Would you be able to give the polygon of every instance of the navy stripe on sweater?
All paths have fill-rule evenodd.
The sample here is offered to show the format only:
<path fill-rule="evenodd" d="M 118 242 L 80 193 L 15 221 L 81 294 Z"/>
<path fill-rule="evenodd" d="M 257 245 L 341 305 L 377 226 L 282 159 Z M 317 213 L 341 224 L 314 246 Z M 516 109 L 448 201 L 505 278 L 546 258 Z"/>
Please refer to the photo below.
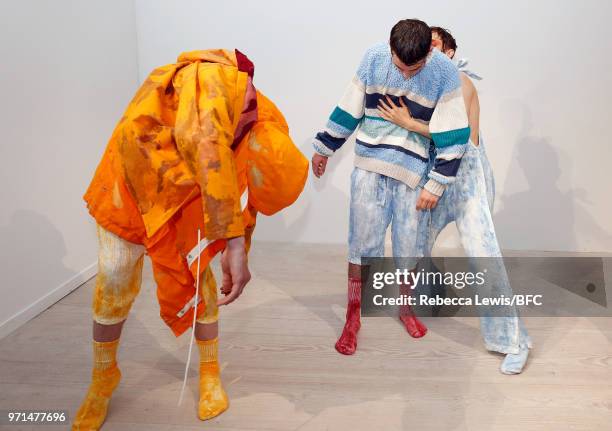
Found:
<path fill-rule="evenodd" d="M 434 112 L 434 108 L 428 108 L 409 99 L 405 96 L 401 96 L 404 102 L 411 112 L 412 117 L 429 122 Z M 368 109 L 377 109 L 381 98 L 386 102 L 385 97 L 388 96 L 392 100 L 395 105 L 400 106 L 399 97 L 391 95 L 385 95 L 378 93 L 372 93 L 370 94 L 366 94 L 365 101 L 365 107 Z"/>
<path fill-rule="evenodd" d="M 316 138 L 317 139 L 332 151 L 335 151 L 341 147 L 346 140 L 346 138 L 340 138 L 334 137 L 327 132 L 326 131 L 317 133 Z"/>
<path fill-rule="evenodd" d="M 459 168 L 461 161 L 460 157 L 457 159 L 446 160 L 442 159 L 438 159 L 435 168 L 435 172 L 442 175 L 449 177 L 455 177 Z"/>
<path fill-rule="evenodd" d="M 402 152 L 415 158 L 422 161 L 427 163 L 429 159 L 423 157 L 418 154 L 411 151 L 405 148 L 394 145 L 386 144 L 369 144 L 357 139 L 356 142 L 357 144 L 362 145 L 369 148 L 383 148 L 390 149 Z"/>

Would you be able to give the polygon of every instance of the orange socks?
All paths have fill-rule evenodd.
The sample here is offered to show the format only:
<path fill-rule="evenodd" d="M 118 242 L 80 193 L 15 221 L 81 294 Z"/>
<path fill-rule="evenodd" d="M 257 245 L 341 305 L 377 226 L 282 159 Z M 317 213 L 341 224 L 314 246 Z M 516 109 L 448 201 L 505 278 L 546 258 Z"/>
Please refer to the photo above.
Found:
<path fill-rule="evenodd" d="M 200 383 L 199 381 L 200 396 L 198 408 L 198 415 L 201 420 L 205 420 L 213 418 L 225 411 L 229 405 L 229 400 L 221 384 L 220 373 L 218 362 L 218 338 L 210 340 L 196 340 L 200 353 Z"/>
<path fill-rule="evenodd" d="M 75 416 L 74 422 L 72 426 L 72 431 L 91 430 L 99 430 L 106 417 L 108 406 L 112 393 L 119 383 L 121 376 L 116 360 L 116 354 L 119 343 L 119 340 L 109 342 L 93 342 L 94 361 L 94 365 L 92 373 L 92 381 L 84 400 Z"/>
<path fill-rule="evenodd" d="M 121 376 L 116 360 L 116 356 L 119 340 L 109 342 L 93 342 L 94 357 L 94 365 L 90 387 L 75 417 L 72 427 L 72 431 L 99 430 L 106 418 L 109 402 L 113 392 L 119 383 Z M 226 410 L 229 405 L 229 400 L 221 384 L 218 360 L 218 338 L 211 340 L 196 340 L 200 353 L 200 396 L 198 408 L 198 415 L 201 420 L 206 420 L 217 416 Z"/>

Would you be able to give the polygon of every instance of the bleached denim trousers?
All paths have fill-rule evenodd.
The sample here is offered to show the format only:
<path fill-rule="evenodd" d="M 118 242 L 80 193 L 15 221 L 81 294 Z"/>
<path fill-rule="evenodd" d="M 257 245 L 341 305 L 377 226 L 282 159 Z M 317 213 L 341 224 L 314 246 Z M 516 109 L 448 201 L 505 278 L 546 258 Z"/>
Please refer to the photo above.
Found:
<path fill-rule="evenodd" d="M 387 176 L 357 168 L 353 170 L 351 177 L 351 195 L 349 225 L 349 263 L 361 265 L 361 257 L 384 257 L 385 247 L 385 237 L 387 229 L 391 224 L 392 246 L 393 256 L 410 257 L 417 256 L 417 232 L 419 221 L 419 217 L 416 204 L 421 188 L 412 189 L 404 183 Z"/>
<path fill-rule="evenodd" d="M 478 146 L 469 141 L 454 183 L 448 186 L 435 208 L 430 212 L 419 212 L 419 222 L 417 244 L 418 256 L 430 256 L 435 240 L 444 227 L 455 220 L 464 251 L 468 257 L 484 257 L 497 259 L 488 259 L 487 265 L 490 276 L 486 284 L 478 289 L 481 296 L 512 296 L 513 292 L 510 285 L 493 224 L 492 214 L 495 192 L 494 177 L 485 150 L 482 137 Z M 518 353 L 520 347 L 531 347 L 531 342 L 515 306 L 489 307 L 479 306 L 481 332 L 487 349 L 503 353 Z M 430 153 L 430 165 L 432 165 L 434 154 Z M 477 265 L 475 258 L 471 262 L 473 266 Z"/>

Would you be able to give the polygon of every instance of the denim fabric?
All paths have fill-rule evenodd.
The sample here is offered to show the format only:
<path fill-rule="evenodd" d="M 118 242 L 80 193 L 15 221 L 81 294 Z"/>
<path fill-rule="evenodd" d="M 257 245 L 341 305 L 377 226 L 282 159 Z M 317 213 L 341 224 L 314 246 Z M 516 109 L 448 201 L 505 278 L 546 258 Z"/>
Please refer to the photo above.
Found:
<path fill-rule="evenodd" d="M 435 240 L 445 226 L 455 221 L 465 253 L 470 257 L 501 257 L 501 251 L 496 236 L 491 214 L 495 195 L 493 174 L 485 150 L 482 137 L 477 147 L 470 141 L 457 174 L 456 182 L 447 188 L 433 211 L 420 213 L 417 246 L 419 256 L 430 256 Z M 481 330 L 487 349 L 503 353 L 519 353 L 519 347 L 531 347 L 531 342 L 515 307 L 506 307 L 501 308 L 479 307 Z M 495 259 L 488 262 L 489 277 L 487 283 L 478 289 L 482 295 L 497 296 L 501 295 L 512 296 L 512 291 L 502 259 Z M 430 166 L 434 162 L 430 156 Z M 476 261 L 472 261 L 473 266 L 477 265 Z"/>
<path fill-rule="evenodd" d="M 416 204 L 421 188 L 412 189 L 404 183 L 387 176 L 355 167 L 351 176 L 351 195 L 349 229 L 349 262 L 355 264 L 361 264 L 361 257 L 384 257 L 386 231 L 390 224 L 392 233 L 392 247 L 394 256 L 409 257 L 417 256 L 416 240 L 419 218 Z"/>

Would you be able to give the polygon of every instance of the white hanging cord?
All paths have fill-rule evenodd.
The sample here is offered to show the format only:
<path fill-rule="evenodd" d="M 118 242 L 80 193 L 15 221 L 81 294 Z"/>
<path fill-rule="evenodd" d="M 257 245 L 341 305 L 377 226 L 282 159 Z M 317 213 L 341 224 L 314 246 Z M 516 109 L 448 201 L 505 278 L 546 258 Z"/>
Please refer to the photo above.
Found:
<path fill-rule="evenodd" d="M 200 272 L 201 239 L 200 229 L 198 229 L 198 236 L 197 241 L 198 245 L 196 283 L 196 292 L 194 298 L 194 310 L 193 317 L 192 332 L 189 347 L 187 360 L 184 374 L 184 378 L 178 402 L 178 406 L 180 406 L 182 402 L 184 392 L 186 385 L 190 363 L 192 348 L 195 335 L 195 331 L 197 315 L 198 297 L 199 288 Z"/>

